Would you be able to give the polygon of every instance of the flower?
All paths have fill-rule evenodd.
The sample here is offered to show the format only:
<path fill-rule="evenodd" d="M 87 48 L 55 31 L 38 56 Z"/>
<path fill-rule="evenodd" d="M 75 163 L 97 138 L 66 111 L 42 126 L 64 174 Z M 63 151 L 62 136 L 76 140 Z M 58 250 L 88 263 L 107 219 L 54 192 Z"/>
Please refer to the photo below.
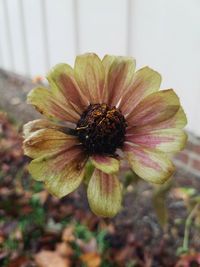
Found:
<path fill-rule="evenodd" d="M 146 181 L 159 184 L 164 183 L 173 173 L 175 168 L 169 157 L 184 148 L 187 137 L 182 129 L 186 124 L 186 117 L 175 92 L 171 89 L 159 91 L 161 80 L 160 74 L 147 66 L 135 72 L 135 59 L 128 57 L 120 57 L 107 55 L 101 60 L 96 54 L 90 53 L 81 55 L 76 57 L 74 69 L 66 64 L 58 64 L 51 70 L 47 76 L 51 89 L 40 87 L 33 89 L 28 96 L 28 103 L 33 105 L 41 113 L 49 119 L 36 120 L 28 123 L 24 126 L 24 153 L 33 159 L 29 166 L 29 171 L 36 180 L 44 182 L 47 190 L 55 196 L 62 197 L 75 190 L 83 181 L 88 159 L 95 167 L 87 188 L 87 194 L 90 207 L 95 214 L 106 217 L 114 217 L 121 208 L 122 192 L 122 187 L 117 177 L 121 158 L 125 158 L 134 172 Z"/>

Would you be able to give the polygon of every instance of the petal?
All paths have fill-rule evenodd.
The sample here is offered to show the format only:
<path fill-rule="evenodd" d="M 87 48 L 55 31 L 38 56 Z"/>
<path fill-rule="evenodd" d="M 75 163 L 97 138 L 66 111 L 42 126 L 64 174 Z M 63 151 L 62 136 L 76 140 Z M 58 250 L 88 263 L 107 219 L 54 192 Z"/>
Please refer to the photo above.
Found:
<path fill-rule="evenodd" d="M 80 116 L 79 115 L 73 108 L 69 106 L 67 102 L 63 102 L 63 100 L 58 98 L 57 96 L 53 95 L 52 91 L 49 90 L 45 88 L 40 87 L 33 89 L 28 95 L 27 100 L 28 104 L 32 104 L 41 114 L 43 114 L 49 118 L 54 119 L 56 118 L 60 120 L 68 121 L 74 123 L 76 123 L 78 119 L 79 120 Z"/>
<path fill-rule="evenodd" d="M 96 169 L 93 174 L 89 182 L 87 192 L 89 204 L 91 209 L 96 215 L 104 217 L 112 217 L 116 215 L 119 211 L 121 209 L 122 193 L 122 189 L 119 181 L 116 176 L 109 174 L 104 173 L 99 170 Z"/>
<path fill-rule="evenodd" d="M 115 173 L 119 171 L 119 160 L 116 159 L 112 157 L 106 156 L 95 155 L 91 156 L 91 161 L 94 166 L 98 169 L 104 172 L 109 174 L 110 173 Z"/>
<path fill-rule="evenodd" d="M 72 192 L 79 186 L 83 179 L 84 175 L 84 168 L 86 161 L 86 159 L 81 150 L 75 147 L 73 147 L 67 151 L 60 153 L 56 153 L 43 156 L 33 160 L 29 165 L 28 169 L 34 179 L 40 181 L 44 181 L 47 189 L 50 193 L 58 197 L 62 197 Z"/>
<path fill-rule="evenodd" d="M 129 57 L 123 57 L 111 56 L 107 55 L 103 58 L 102 62 L 104 66 L 106 74 L 106 86 L 108 94 L 104 97 L 103 102 L 107 103 L 107 101 L 110 106 L 116 106 L 118 103 L 122 95 L 127 89 L 130 85 L 133 79 L 134 74 L 135 70 L 135 61 L 133 58 Z"/>
<path fill-rule="evenodd" d="M 169 129 L 155 130 L 150 132 L 146 132 L 129 135 L 126 136 L 126 141 L 129 142 L 145 147 L 159 150 L 165 152 L 177 152 L 181 150 L 185 147 L 187 139 L 187 135 L 184 131 L 180 129 L 172 128 L 173 129 Z"/>
<path fill-rule="evenodd" d="M 158 151 L 154 149 L 149 149 L 141 147 L 136 146 L 126 143 L 124 149 L 130 165 L 134 172 L 139 176 L 145 180 L 152 183 L 161 184 L 165 182 L 173 173 L 175 169 L 175 168 L 173 164 L 166 154 L 160 151 Z"/>
<path fill-rule="evenodd" d="M 34 120 L 27 123 L 23 126 L 23 135 L 25 139 L 29 137 L 33 132 L 43 129 L 55 129 L 59 130 L 60 128 L 60 127 L 53 123 L 47 120 L 43 119 L 36 119 L 38 120 Z"/>
<path fill-rule="evenodd" d="M 135 73 L 133 81 L 131 85 L 125 94 L 122 98 L 120 105 L 120 110 L 121 110 L 123 114 L 127 114 L 132 111 L 141 100 L 150 94 L 151 94 L 159 90 L 161 82 L 161 76 L 159 73 L 148 67 L 144 67 Z"/>
<path fill-rule="evenodd" d="M 23 146 L 25 155 L 26 155 L 32 158 L 35 158 L 47 155 L 52 153 L 64 151 L 79 143 L 76 137 L 72 136 L 56 130 L 54 129 L 41 129 L 29 135 L 29 137 L 24 141 Z"/>
<path fill-rule="evenodd" d="M 95 103 L 100 103 L 104 89 L 105 75 L 104 69 L 101 61 L 97 55 L 92 53 L 88 53 L 88 54 L 81 55 L 76 57 L 75 65 L 74 69 L 75 73 L 75 77 L 82 92 L 88 99 L 90 103 L 94 104 Z"/>
<path fill-rule="evenodd" d="M 178 97 L 172 89 L 168 89 L 170 90 L 163 90 L 152 94 L 146 97 L 144 100 L 140 102 L 137 106 L 127 117 L 128 126 L 130 127 L 135 126 L 139 126 L 158 123 L 163 121 L 169 119 L 175 115 L 180 107 L 180 103 Z"/>
<path fill-rule="evenodd" d="M 127 133 L 130 134 L 136 134 L 147 132 L 154 130 L 164 129 L 169 128 L 176 128 L 181 129 L 185 127 L 187 123 L 187 119 L 184 111 L 182 107 L 180 106 L 179 110 L 177 111 L 175 115 L 168 119 L 157 123 L 152 123 L 147 125 L 134 127 L 127 129 Z"/>
<path fill-rule="evenodd" d="M 89 102 L 86 97 L 80 89 L 75 79 L 74 74 L 74 70 L 67 64 L 58 64 L 48 73 L 47 78 L 50 84 L 54 89 L 56 94 L 60 95 L 64 100 L 68 102 L 69 101 L 75 105 L 77 110 L 77 108 L 81 108 L 80 112 L 81 111 L 83 111 L 89 104 Z"/>

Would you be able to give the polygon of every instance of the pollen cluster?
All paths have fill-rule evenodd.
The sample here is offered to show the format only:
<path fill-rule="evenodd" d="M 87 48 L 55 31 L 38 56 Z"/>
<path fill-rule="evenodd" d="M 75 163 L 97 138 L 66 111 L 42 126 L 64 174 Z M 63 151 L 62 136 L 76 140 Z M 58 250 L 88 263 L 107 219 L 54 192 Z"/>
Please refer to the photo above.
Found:
<path fill-rule="evenodd" d="M 88 154 L 114 154 L 117 148 L 121 148 L 123 145 L 125 137 L 126 127 L 127 126 L 126 121 L 124 117 L 119 110 L 115 107 L 110 108 L 107 104 L 91 104 L 83 113 L 80 119 L 77 124 L 76 133 L 80 141 L 83 145 L 85 149 Z"/>

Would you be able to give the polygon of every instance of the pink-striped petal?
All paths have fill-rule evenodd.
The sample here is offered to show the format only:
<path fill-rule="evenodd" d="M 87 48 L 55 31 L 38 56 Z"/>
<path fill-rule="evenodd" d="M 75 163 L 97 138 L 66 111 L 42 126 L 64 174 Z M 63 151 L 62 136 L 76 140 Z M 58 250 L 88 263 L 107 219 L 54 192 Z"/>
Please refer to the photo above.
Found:
<path fill-rule="evenodd" d="M 149 182 L 160 184 L 164 183 L 165 181 L 171 177 L 174 172 L 175 168 L 173 164 L 166 154 L 160 151 L 158 151 L 154 149 L 149 149 L 142 147 L 137 146 L 133 144 L 127 143 L 126 142 L 124 149 L 126 155 L 128 159 L 130 165 L 133 171 L 140 177 Z"/>
<path fill-rule="evenodd" d="M 98 169 L 104 172 L 109 174 L 111 173 L 115 173 L 119 171 L 119 160 L 118 160 L 114 158 L 109 156 L 94 155 L 90 157 L 92 164 Z"/>
<path fill-rule="evenodd" d="M 101 171 L 96 169 L 93 174 L 89 182 L 87 192 L 89 204 L 91 209 L 96 215 L 104 217 L 112 217 L 116 215 L 119 211 L 121 209 L 122 193 L 122 189 L 119 181 L 116 176 L 102 172 Z"/>
<path fill-rule="evenodd" d="M 91 104 L 100 103 L 101 103 L 101 101 L 104 89 L 105 77 L 105 73 L 104 68 L 101 61 L 97 55 L 92 53 L 87 53 L 89 54 L 84 54 L 76 57 L 75 65 L 74 69 L 75 73 L 75 77 L 78 84 L 83 93 L 88 99 Z"/>
<path fill-rule="evenodd" d="M 74 74 L 74 70 L 67 64 L 58 64 L 48 73 L 47 78 L 50 84 L 54 91 L 54 92 L 62 102 L 69 102 L 75 106 L 76 110 L 78 110 L 81 114 L 85 108 L 89 105 L 89 101 L 80 89 L 75 79 Z"/>
<path fill-rule="evenodd" d="M 25 155 L 26 155 L 32 158 L 36 158 L 47 155 L 53 153 L 66 151 L 70 148 L 76 145 L 78 146 L 78 139 L 75 137 L 64 133 L 54 129 L 40 129 L 30 134 L 25 140 L 23 144 L 24 151 Z"/>
<path fill-rule="evenodd" d="M 119 107 L 123 114 L 127 114 L 131 112 L 137 105 L 140 101 L 150 94 L 151 94 L 159 90 L 161 82 L 161 77 L 159 73 L 153 70 L 148 67 L 144 67 L 136 72 L 132 83 L 129 87 L 129 88 L 122 97 L 122 99 Z"/>
<path fill-rule="evenodd" d="M 34 120 L 27 123 L 23 126 L 23 135 L 25 139 L 27 138 L 33 133 L 39 130 L 44 129 L 52 129 L 59 130 L 60 128 L 61 127 L 52 122 L 48 120 L 44 119 L 36 119 L 38 120 Z"/>
<path fill-rule="evenodd" d="M 127 89 L 130 85 L 133 79 L 135 70 L 135 61 L 133 58 L 129 57 L 120 57 L 107 55 L 103 58 L 102 62 L 104 66 L 105 70 L 106 80 L 106 84 L 105 88 L 106 88 L 107 95 L 104 95 L 104 97 L 103 102 L 107 103 L 111 106 L 116 106 L 118 103 L 122 95 Z"/>
<path fill-rule="evenodd" d="M 148 96 L 142 101 L 137 105 L 137 106 L 127 117 L 128 126 L 130 127 L 137 126 L 141 126 L 149 124 L 154 124 L 159 123 L 163 121 L 165 121 L 171 118 L 176 114 L 180 107 L 180 103 L 178 97 L 172 89 L 168 89 L 170 90 L 163 90 L 152 94 Z"/>
<path fill-rule="evenodd" d="M 46 116 L 51 119 L 57 119 L 63 121 L 68 121 L 72 123 L 76 123 L 79 120 L 80 116 L 74 109 L 74 108 L 67 103 L 68 102 L 64 102 L 59 98 L 55 95 L 54 95 L 52 91 L 45 88 L 39 87 L 34 89 L 28 94 L 27 100 L 28 104 L 32 104 L 40 113 L 45 115 Z"/>
<path fill-rule="evenodd" d="M 153 123 L 142 126 L 138 126 L 129 128 L 127 130 L 127 134 L 139 134 L 156 130 L 171 128 L 175 128 L 182 129 L 186 126 L 187 122 L 187 119 L 182 107 L 180 106 L 179 110 L 177 111 L 175 115 L 168 119 L 157 123 Z"/>
<path fill-rule="evenodd" d="M 50 193 L 58 197 L 62 197 L 72 192 L 79 186 L 83 179 L 85 170 L 84 171 L 84 167 L 86 162 L 86 158 L 80 149 L 76 147 L 72 147 L 66 151 L 57 151 L 54 153 L 46 154 L 42 156 L 31 161 L 28 168 L 29 171 L 35 180 L 42 181 L 44 182 L 47 189 Z"/>
<path fill-rule="evenodd" d="M 169 129 L 155 130 L 153 131 L 134 134 L 129 135 L 128 133 L 126 136 L 126 141 L 129 142 L 148 148 L 156 149 L 165 152 L 177 152 L 181 150 L 185 147 L 187 139 L 187 135 L 184 131 L 180 129 L 172 128 L 173 129 Z"/>

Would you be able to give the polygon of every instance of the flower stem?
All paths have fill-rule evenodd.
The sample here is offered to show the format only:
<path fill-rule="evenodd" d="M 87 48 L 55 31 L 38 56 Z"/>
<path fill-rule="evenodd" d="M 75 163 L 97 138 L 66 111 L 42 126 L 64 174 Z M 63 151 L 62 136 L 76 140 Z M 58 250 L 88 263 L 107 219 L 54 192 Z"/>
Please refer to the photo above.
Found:
<path fill-rule="evenodd" d="M 183 251 L 188 251 L 189 247 L 188 244 L 189 246 L 189 241 L 190 227 L 192 223 L 192 221 L 199 207 L 199 203 L 197 203 L 192 210 L 188 216 L 186 220 L 185 227 L 184 236 L 183 245 L 182 249 L 183 247 Z"/>

